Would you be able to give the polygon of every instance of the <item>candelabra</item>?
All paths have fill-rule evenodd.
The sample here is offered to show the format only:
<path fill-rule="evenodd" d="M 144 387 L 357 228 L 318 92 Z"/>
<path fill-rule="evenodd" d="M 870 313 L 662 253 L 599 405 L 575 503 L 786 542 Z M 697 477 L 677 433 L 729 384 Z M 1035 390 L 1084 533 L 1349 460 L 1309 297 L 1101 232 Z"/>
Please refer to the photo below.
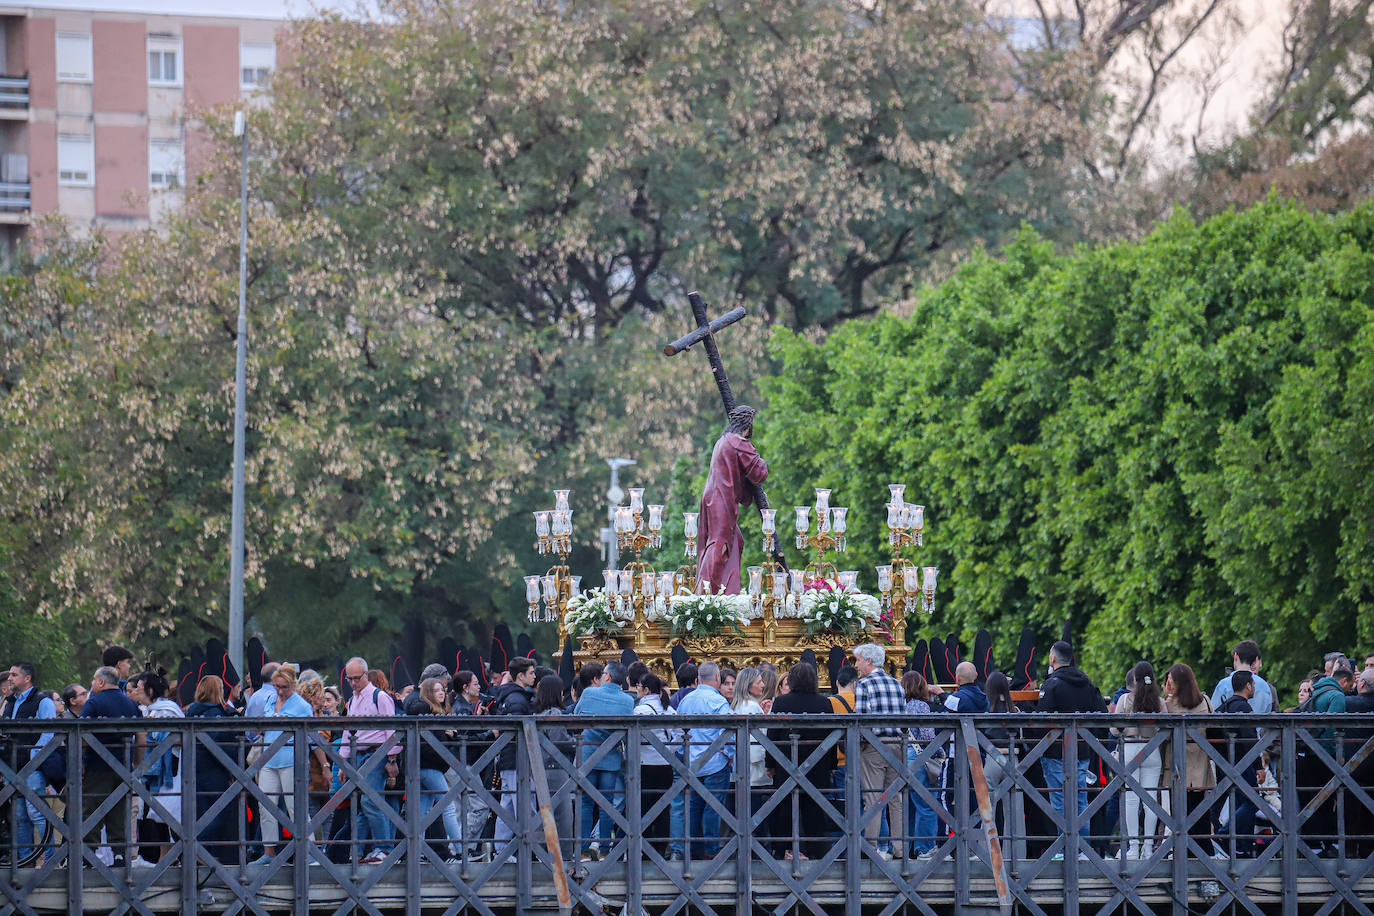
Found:
<path fill-rule="evenodd" d="M 788 584 L 789 578 L 788 573 L 780 564 L 769 562 L 761 566 L 747 567 L 747 592 L 750 597 L 752 609 L 757 613 L 761 612 L 763 623 L 763 645 L 773 645 L 776 639 L 776 621 L 785 604 L 789 594 Z M 765 536 L 765 549 L 771 552 Z M 795 597 L 800 598 L 800 590 Z"/>
<path fill-rule="evenodd" d="M 636 646 L 646 646 L 648 624 L 645 612 L 660 594 L 666 597 L 676 592 L 676 576 L 672 573 L 659 574 L 650 564 L 642 561 L 642 552 L 647 548 L 660 548 L 664 505 L 645 505 L 643 501 L 644 488 L 630 488 L 629 505 L 616 508 L 614 525 L 619 549 L 633 551 L 635 559 L 618 572 L 610 569 L 605 571 L 608 597 L 615 601 L 619 610 L 632 612 Z M 695 536 L 695 518 L 693 514 L 691 527 Z"/>
<path fill-rule="evenodd" d="M 794 572 L 792 576 L 802 583 L 820 579 L 838 581 L 839 574 L 834 564 L 826 561 L 825 556 L 828 551 L 845 552 L 847 545 L 847 508 L 829 506 L 831 489 L 815 488 L 815 507 L 817 524 L 815 534 L 810 533 L 810 518 L 811 506 L 796 506 L 796 545 L 798 549 L 810 549 L 816 551 L 815 559 L 806 565 L 804 572 Z M 800 597 L 800 587 L 795 590 Z"/>
<path fill-rule="evenodd" d="M 847 545 L 847 508 L 839 507 L 831 508 L 829 502 L 831 490 L 817 487 L 815 506 L 817 517 L 817 527 L 815 535 L 810 533 L 810 516 L 811 506 L 796 506 L 796 548 L 801 549 L 814 549 L 817 553 L 816 563 L 823 564 L 826 551 L 845 552 Z"/>
<path fill-rule="evenodd" d="M 649 505 L 647 521 L 644 514 L 643 488 L 633 488 L 629 489 L 630 504 L 616 509 L 614 526 L 620 550 L 634 550 L 637 562 L 645 547 L 661 547 L 661 535 L 663 512 L 664 507 L 660 505 Z"/>
<path fill-rule="evenodd" d="M 562 619 L 568 600 L 579 591 L 581 577 L 572 575 L 567 564 L 572 547 L 572 513 L 568 502 L 570 490 L 554 490 L 555 508 L 535 512 L 536 547 L 540 556 L 555 554 L 559 561 L 542 576 L 526 576 L 527 619 L 530 623 L 558 621 L 562 640 Z"/>
<path fill-rule="evenodd" d="M 891 500 L 887 507 L 887 526 L 889 530 L 889 545 L 898 549 L 909 546 L 923 546 L 924 515 L 924 506 L 906 503 L 904 499 L 905 484 L 890 484 L 889 488 Z"/>
<path fill-rule="evenodd" d="M 891 610 L 893 640 L 899 642 L 903 641 L 907 613 L 917 608 L 929 614 L 935 610 L 935 596 L 938 568 L 933 566 L 922 567 L 902 556 L 900 552 L 905 548 L 923 547 L 924 507 L 907 503 L 904 499 L 905 485 L 891 484 L 889 488 L 891 500 L 887 508 L 888 541 L 893 550 L 893 557 L 890 564 L 876 567 L 879 590 L 884 607 Z"/>

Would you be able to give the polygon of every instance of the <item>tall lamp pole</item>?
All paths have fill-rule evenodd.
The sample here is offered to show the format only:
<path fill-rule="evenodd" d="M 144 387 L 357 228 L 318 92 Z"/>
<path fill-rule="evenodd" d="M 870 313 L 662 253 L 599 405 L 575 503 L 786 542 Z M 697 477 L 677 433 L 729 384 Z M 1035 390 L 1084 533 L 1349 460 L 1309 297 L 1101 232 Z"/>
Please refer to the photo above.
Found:
<path fill-rule="evenodd" d="M 607 568 L 618 569 L 618 541 L 615 533 L 614 524 L 616 510 L 626 493 L 619 487 L 618 474 L 620 468 L 635 465 L 637 461 L 627 458 L 611 458 L 606 460 L 610 468 L 610 485 L 605 495 L 608 501 L 608 519 L 612 525 L 601 529 L 601 539 L 606 548 Z"/>
<path fill-rule="evenodd" d="M 231 541 L 231 568 L 228 649 L 229 659 L 243 680 L 248 674 L 244 669 L 244 519 L 247 319 L 246 309 L 247 173 L 248 140 L 245 111 L 235 113 L 234 136 L 241 138 L 240 240 L 238 314 L 237 321 Z"/>

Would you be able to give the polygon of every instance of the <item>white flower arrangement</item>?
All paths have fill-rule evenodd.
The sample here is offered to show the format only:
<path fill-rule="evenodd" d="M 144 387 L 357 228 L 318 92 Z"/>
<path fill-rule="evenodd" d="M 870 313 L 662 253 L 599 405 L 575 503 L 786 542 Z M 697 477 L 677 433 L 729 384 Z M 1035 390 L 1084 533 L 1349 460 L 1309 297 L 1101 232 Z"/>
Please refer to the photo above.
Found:
<path fill-rule="evenodd" d="M 574 638 L 590 635 L 596 632 L 614 632 L 621 629 L 624 622 L 632 618 L 632 613 L 628 615 L 620 609 L 614 598 L 605 594 L 604 589 L 594 588 L 569 599 L 564 619 L 564 628 Z"/>
<path fill-rule="evenodd" d="M 670 625 L 672 634 L 679 635 L 707 636 L 729 629 L 741 629 L 747 625 L 751 611 L 750 597 L 745 594 L 730 595 L 719 593 L 673 596 L 662 618 Z"/>
<path fill-rule="evenodd" d="M 798 604 L 798 616 L 806 622 L 809 632 L 829 630 L 855 635 L 871 628 L 881 620 L 881 604 L 875 596 L 852 590 L 827 589 L 804 591 Z"/>

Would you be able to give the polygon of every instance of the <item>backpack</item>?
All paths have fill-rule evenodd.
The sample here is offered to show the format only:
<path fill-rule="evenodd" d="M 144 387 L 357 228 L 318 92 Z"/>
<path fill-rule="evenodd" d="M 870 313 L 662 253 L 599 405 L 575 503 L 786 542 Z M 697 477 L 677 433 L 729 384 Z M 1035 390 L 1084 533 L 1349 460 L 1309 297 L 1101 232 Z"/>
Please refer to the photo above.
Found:
<path fill-rule="evenodd" d="M 393 711 L 392 715 L 400 716 L 404 715 L 404 704 L 392 697 L 393 707 Z M 382 692 L 380 688 L 374 687 L 373 701 L 375 706 L 379 707 L 378 699 Z"/>

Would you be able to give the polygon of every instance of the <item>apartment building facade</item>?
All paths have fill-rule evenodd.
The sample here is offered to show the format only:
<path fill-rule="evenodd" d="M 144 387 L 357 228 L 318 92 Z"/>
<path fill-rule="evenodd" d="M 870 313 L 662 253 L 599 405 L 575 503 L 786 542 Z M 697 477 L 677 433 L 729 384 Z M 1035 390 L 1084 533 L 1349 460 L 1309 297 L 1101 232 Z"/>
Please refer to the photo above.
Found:
<path fill-rule="evenodd" d="M 250 100 L 260 93 L 279 60 L 279 41 L 288 25 L 285 19 L 183 14 L 100 8 L 8 6 L 0 0 L 0 232 L 1 254 L 10 254 L 36 218 L 59 212 L 79 227 L 97 227 L 115 233 L 155 226 L 168 212 L 182 205 L 184 189 L 204 162 L 208 146 L 197 116 L 213 107 Z"/>

